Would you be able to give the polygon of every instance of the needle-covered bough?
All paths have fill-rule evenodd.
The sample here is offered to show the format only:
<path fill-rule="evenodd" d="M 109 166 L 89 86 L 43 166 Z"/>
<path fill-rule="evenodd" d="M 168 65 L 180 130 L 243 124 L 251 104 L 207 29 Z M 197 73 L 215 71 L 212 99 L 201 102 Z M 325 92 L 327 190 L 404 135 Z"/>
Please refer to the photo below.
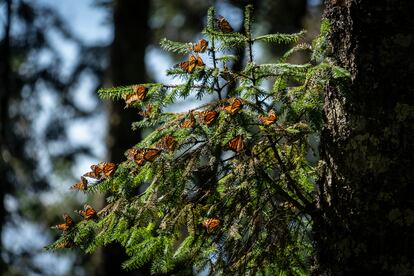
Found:
<path fill-rule="evenodd" d="M 87 204 L 79 213 L 82 218 L 77 224 L 65 213 L 65 223 L 56 225 L 63 235 L 47 249 L 78 247 L 88 253 L 113 242 L 122 244 L 130 258 L 123 264 L 126 269 L 134 269 L 149 263 L 153 274 L 173 273 L 183 269 L 227 275 L 265 273 L 272 275 L 279 273 L 306 274 L 309 269 L 312 250 L 310 239 L 311 223 L 309 213 L 316 208 L 317 191 L 314 184 L 318 177 L 317 140 L 322 121 L 322 98 L 325 85 L 348 77 L 347 71 L 335 66 L 323 55 L 328 24 L 323 21 L 321 34 L 312 45 L 299 42 L 305 33 L 287 34 L 252 35 L 251 5 L 245 8 L 243 33 L 236 32 L 225 18 L 216 16 L 214 8 L 209 9 L 207 25 L 203 32 L 204 38 L 194 43 L 184 43 L 162 39 L 161 44 L 163 49 L 183 55 L 183 61 L 167 71 L 168 75 L 178 79 L 178 84 L 146 83 L 100 90 L 99 94 L 103 99 L 124 100 L 127 108 L 137 108 L 140 114 L 132 128 L 153 128 L 153 132 L 131 149 L 126 149 L 125 160 L 119 164 L 104 162 L 95 165 L 71 188 L 87 192 L 101 192 L 107 194 L 107 205 L 99 212 Z M 253 46 L 260 43 L 297 44 L 275 63 L 260 64 L 255 61 Z M 194 96 L 200 100 L 200 106 L 185 112 L 165 112 L 166 108 L 178 100 Z M 303 49 L 311 54 L 308 62 L 301 64 L 288 63 L 289 56 Z M 240 56 L 234 55 L 236 48 L 245 50 L 244 68 L 237 72 L 231 66 Z"/>

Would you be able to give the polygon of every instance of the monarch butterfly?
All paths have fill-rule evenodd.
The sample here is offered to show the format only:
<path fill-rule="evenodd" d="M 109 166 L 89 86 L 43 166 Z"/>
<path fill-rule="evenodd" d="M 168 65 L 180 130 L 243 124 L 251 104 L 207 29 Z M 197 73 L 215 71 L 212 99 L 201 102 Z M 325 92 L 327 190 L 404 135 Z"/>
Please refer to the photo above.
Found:
<path fill-rule="evenodd" d="M 84 210 L 79 210 L 74 212 L 76 212 L 80 215 L 85 219 L 87 220 L 95 217 L 97 214 L 96 210 L 89 205 L 87 204 L 84 205 Z"/>
<path fill-rule="evenodd" d="M 59 249 L 68 248 L 72 248 L 75 244 L 73 240 L 69 239 L 66 239 L 55 246 L 57 247 L 55 248 Z"/>
<path fill-rule="evenodd" d="M 202 39 L 200 40 L 199 40 L 197 44 L 193 45 L 193 51 L 199 53 L 204 53 L 208 46 L 208 41 L 204 40 L 206 39 Z"/>
<path fill-rule="evenodd" d="M 66 213 L 63 214 L 64 223 L 55 225 L 54 228 L 65 232 L 66 231 L 73 226 L 74 222 L 72 218 Z"/>
<path fill-rule="evenodd" d="M 259 119 L 262 123 L 263 124 L 267 126 L 272 124 L 277 121 L 278 117 L 274 110 L 270 110 L 268 116 L 259 115 Z"/>
<path fill-rule="evenodd" d="M 216 118 L 218 114 L 216 111 L 203 111 L 205 112 L 200 112 L 200 114 L 202 117 L 202 122 L 208 126 L 213 123 Z"/>
<path fill-rule="evenodd" d="M 202 223 L 203 227 L 205 227 L 207 231 L 207 233 L 210 233 L 217 229 L 220 226 L 221 222 L 218 218 L 208 218 L 210 219 L 205 219 Z"/>
<path fill-rule="evenodd" d="M 241 135 L 239 135 L 229 141 L 228 146 L 230 149 L 238 153 L 244 150 L 244 144 L 243 139 Z"/>
<path fill-rule="evenodd" d="M 92 178 L 99 179 L 101 178 L 102 170 L 99 165 L 93 165 L 90 167 L 91 171 L 84 174 L 83 176 L 90 177 Z"/>
<path fill-rule="evenodd" d="M 225 80 L 229 82 L 231 82 L 235 81 L 235 76 L 233 74 L 225 64 L 224 66 L 224 70 L 220 72 L 220 76 Z"/>
<path fill-rule="evenodd" d="M 147 160 L 145 161 L 150 161 L 150 162 L 154 161 L 156 157 L 160 154 L 161 150 L 152 148 L 145 148 L 147 149 L 143 149 L 143 159 Z"/>
<path fill-rule="evenodd" d="M 196 66 L 200 66 L 201 67 L 205 65 L 202 59 L 198 56 L 190 55 L 189 60 L 184 62 L 178 63 L 180 64 L 176 65 L 188 73 L 192 73 L 196 67 Z"/>
<path fill-rule="evenodd" d="M 102 170 L 101 177 L 108 177 L 112 176 L 116 169 L 117 165 L 115 163 L 107 162 L 102 162 L 98 164 L 98 167 Z"/>
<path fill-rule="evenodd" d="M 228 33 L 233 32 L 233 29 L 229 22 L 222 16 L 219 16 L 217 19 L 218 26 L 219 30 L 225 33 Z"/>
<path fill-rule="evenodd" d="M 136 102 L 144 100 L 146 93 L 147 90 L 145 86 L 141 85 L 136 85 L 132 86 L 133 94 L 126 95 L 124 98 L 126 103 L 126 105 L 127 107 L 133 103 Z"/>
<path fill-rule="evenodd" d="M 242 108 L 243 104 L 241 100 L 237 98 L 232 98 L 227 101 L 231 104 L 223 108 L 225 109 L 225 110 L 232 115 L 233 115 L 239 111 Z"/>
<path fill-rule="evenodd" d="M 175 149 L 177 142 L 173 136 L 171 135 L 166 135 L 162 140 L 159 145 L 160 148 L 165 149 L 172 151 Z"/>
<path fill-rule="evenodd" d="M 129 149 L 127 154 L 128 158 L 129 159 L 135 162 L 138 166 L 142 166 L 145 162 L 146 161 L 150 161 L 150 162 L 154 161 L 161 151 L 162 150 L 151 148 L 148 148 L 144 149 Z"/>
<path fill-rule="evenodd" d="M 132 160 L 133 161 L 139 157 L 139 154 L 141 154 L 141 150 L 139 150 L 134 148 L 130 148 L 132 149 L 128 149 L 127 154 L 127 158 L 128 160 Z"/>
<path fill-rule="evenodd" d="M 70 189 L 83 190 L 87 190 L 88 186 L 88 182 L 86 178 L 82 176 L 80 177 L 80 181 L 71 186 Z"/>
<path fill-rule="evenodd" d="M 91 172 L 85 173 L 84 176 L 85 176 L 97 179 L 99 180 L 106 177 L 109 177 L 115 172 L 116 168 L 116 164 L 108 162 L 102 162 L 96 165 L 93 165 L 89 168 L 91 168 Z"/>
<path fill-rule="evenodd" d="M 151 117 L 154 112 L 154 108 L 155 109 L 153 105 L 149 104 L 146 107 L 145 111 L 139 112 L 140 115 L 144 117 Z"/>
<path fill-rule="evenodd" d="M 194 116 L 192 112 L 190 112 L 189 119 L 185 120 L 181 126 L 181 128 L 193 128 L 195 125 L 195 121 Z"/>

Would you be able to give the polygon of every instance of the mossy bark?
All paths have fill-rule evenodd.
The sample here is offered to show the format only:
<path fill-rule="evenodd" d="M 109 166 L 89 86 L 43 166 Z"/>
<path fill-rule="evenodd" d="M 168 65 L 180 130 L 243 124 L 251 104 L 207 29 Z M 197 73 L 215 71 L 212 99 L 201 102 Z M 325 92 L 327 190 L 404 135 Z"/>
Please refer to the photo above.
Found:
<path fill-rule="evenodd" d="M 363 0 L 333 0 L 326 3 L 325 17 L 331 22 L 329 41 L 331 58 L 339 65 L 349 70 L 352 75 L 352 79 L 345 89 L 338 89 L 336 84 L 329 85 L 326 90 L 325 99 L 325 125 L 321 139 L 321 156 L 326 165 L 320 186 L 319 211 L 313 214 L 315 225 L 316 258 L 315 275 L 414 275 L 414 100 L 414 21 L 411 14 L 414 9 L 414 1 L 386 0 L 371 1 Z"/>

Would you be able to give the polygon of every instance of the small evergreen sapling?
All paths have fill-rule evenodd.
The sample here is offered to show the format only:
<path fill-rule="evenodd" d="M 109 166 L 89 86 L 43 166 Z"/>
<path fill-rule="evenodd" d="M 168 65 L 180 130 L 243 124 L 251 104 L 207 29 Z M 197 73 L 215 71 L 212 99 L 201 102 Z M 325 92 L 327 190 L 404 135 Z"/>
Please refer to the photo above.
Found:
<path fill-rule="evenodd" d="M 311 226 L 309 211 L 315 208 L 316 161 L 309 161 L 309 155 L 316 150 L 312 145 L 321 125 L 322 92 L 327 80 L 344 77 L 347 73 L 325 60 L 321 50 L 325 33 L 324 31 L 313 46 L 303 43 L 292 48 L 281 58 L 280 63 L 256 64 L 252 47 L 256 43 L 297 43 L 305 33 L 289 34 L 271 34 L 253 37 L 252 31 L 251 6 L 246 6 L 243 33 L 235 32 L 228 21 L 222 17 L 216 17 L 214 8 L 209 8 L 207 25 L 203 32 L 205 38 L 195 43 L 183 43 L 162 39 L 161 46 L 166 50 L 190 57 L 169 70 L 167 74 L 182 81 L 178 85 L 151 83 L 98 90 L 103 99 L 125 100 L 127 108 L 138 108 L 143 119 L 133 124 L 133 128 L 156 128 L 153 132 L 131 149 L 126 149 L 125 161 L 117 165 L 105 162 L 93 166 L 85 176 L 96 179 L 96 183 L 85 183 L 84 178 L 72 188 L 88 192 L 102 192 L 110 195 L 104 208 L 97 213 L 89 204 L 80 213 L 84 219 L 76 224 L 58 228 L 64 231 L 62 236 L 47 249 L 78 247 L 89 253 L 112 242 L 121 243 L 130 257 L 123 265 L 125 269 L 134 269 L 150 262 L 152 274 L 172 273 L 184 265 L 198 271 L 208 270 L 210 274 L 270 274 L 283 273 L 304 274 L 308 272 L 312 248 L 309 237 Z M 184 99 L 194 94 L 200 100 L 210 95 L 213 100 L 187 112 L 164 112 L 165 108 L 180 98 Z M 236 47 L 246 49 L 248 58 L 242 71 L 231 70 L 231 62 L 240 58 L 231 54 Z M 290 55 L 299 50 L 311 50 L 312 59 L 306 64 L 291 64 L 286 62 Z M 148 185 L 144 192 L 137 193 L 142 185 Z M 266 89 L 266 83 L 273 81 L 272 89 Z"/>

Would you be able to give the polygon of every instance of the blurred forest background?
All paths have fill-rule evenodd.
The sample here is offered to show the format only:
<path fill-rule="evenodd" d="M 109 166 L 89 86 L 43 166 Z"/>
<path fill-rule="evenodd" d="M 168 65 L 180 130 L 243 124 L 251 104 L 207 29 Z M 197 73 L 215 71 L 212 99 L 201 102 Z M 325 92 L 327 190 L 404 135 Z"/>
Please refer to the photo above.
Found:
<path fill-rule="evenodd" d="M 1 240 L 0 275 L 146 275 L 145 268 L 141 271 L 122 272 L 120 266 L 124 257 L 122 250 L 115 245 L 106 248 L 97 254 L 88 255 L 72 250 L 56 253 L 45 252 L 43 248 L 60 234 L 49 227 L 60 222 L 62 213 L 66 210 L 78 209 L 86 201 L 91 202 L 99 209 L 102 198 L 87 198 L 82 194 L 69 191 L 69 187 L 93 164 L 103 160 L 120 161 L 126 149 L 137 143 L 143 133 L 131 132 L 130 122 L 139 115 L 132 110 L 124 110 L 123 104 L 101 103 L 96 94 L 97 88 L 153 81 L 163 82 L 167 80 L 163 72 L 178 62 L 178 57 L 170 55 L 159 48 L 158 41 L 164 37 L 179 41 L 196 41 L 201 35 L 208 7 L 214 5 L 220 14 L 229 20 L 237 32 L 241 29 L 242 9 L 247 3 L 255 6 L 255 29 L 257 33 L 294 32 L 303 29 L 307 30 L 307 40 L 311 40 L 318 32 L 322 8 L 319 0 L 254 0 L 250 1 L 166 0 L 59 0 L 0 0 L 0 232 Z M 256 48 L 255 53 L 261 62 L 276 61 L 283 49 L 271 48 Z M 177 109 L 189 109 L 185 106 L 176 106 Z M 297 63 L 302 57 L 296 55 Z M 241 64 L 234 63 L 235 68 Z"/>

